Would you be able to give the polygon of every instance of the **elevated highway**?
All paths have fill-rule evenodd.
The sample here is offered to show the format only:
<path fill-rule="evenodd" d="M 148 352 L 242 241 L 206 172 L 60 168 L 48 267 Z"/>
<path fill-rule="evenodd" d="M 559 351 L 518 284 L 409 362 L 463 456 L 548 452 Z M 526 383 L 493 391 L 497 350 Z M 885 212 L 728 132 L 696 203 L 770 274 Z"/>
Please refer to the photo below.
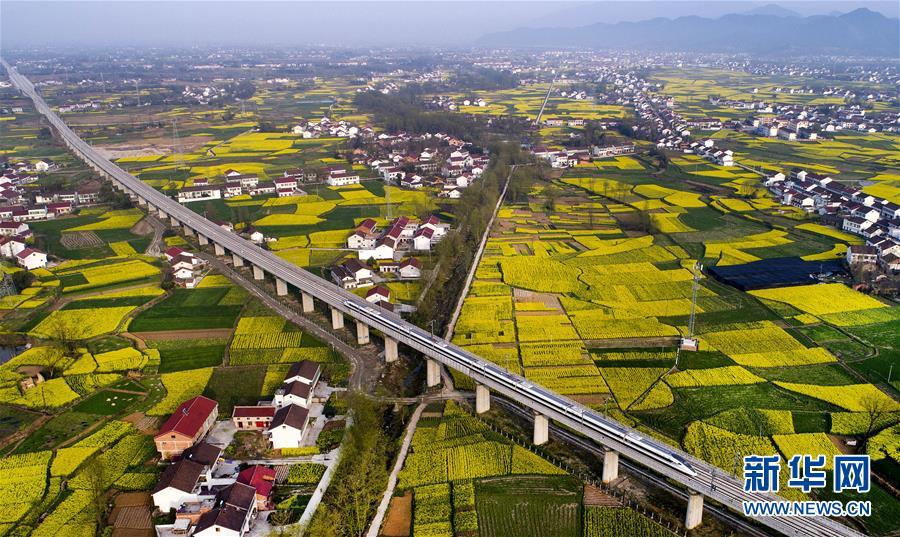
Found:
<path fill-rule="evenodd" d="M 299 292 L 303 311 L 312 311 L 316 299 L 330 308 L 333 329 L 343 328 L 346 316 L 355 321 L 358 342 L 369 343 L 369 329 L 383 333 L 386 361 L 396 360 L 400 343 L 427 356 L 427 384 L 432 387 L 440 382 L 440 366 L 444 365 L 470 377 L 476 382 L 476 411 L 483 412 L 489 408 L 491 391 L 497 392 L 534 412 L 534 442 L 540 445 L 548 440 L 548 425 L 551 420 L 605 447 L 603 481 L 610 482 L 618 476 L 618 457 L 622 456 L 685 488 L 689 497 L 685 525 L 690 530 L 701 524 L 704 496 L 737 513 L 742 513 L 742 501 L 779 501 L 775 495 L 743 492 L 741 481 L 717 468 L 682 451 L 645 435 L 604 415 L 508 371 L 424 330 L 377 306 L 292 264 L 204 218 L 141 181 L 105 158 L 75 134 L 45 102 L 28 79 L 2 60 L 13 84 L 33 101 L 37 110 L 46 117 L 72 152 L 143 206 L 188 235 L 196 235 L 201 245 L 212 245 L 217 256 L 231 255 L 234 266 L 251 265 L 255 279 L 263 279 L 267 274 L 274 278 L 277 294 L 286 296 L 291 288 Z M 862 536 L 859 532 L 827 518 L 772 517 L 759 519 L 759 523 L 786 536 Z"/>

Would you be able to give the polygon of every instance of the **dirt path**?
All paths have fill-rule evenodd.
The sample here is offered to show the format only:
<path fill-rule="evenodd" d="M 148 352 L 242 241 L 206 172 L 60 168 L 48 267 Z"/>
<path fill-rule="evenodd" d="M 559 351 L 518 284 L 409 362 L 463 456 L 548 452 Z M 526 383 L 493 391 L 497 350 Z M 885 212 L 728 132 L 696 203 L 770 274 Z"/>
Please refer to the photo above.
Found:
<path fill-rule="evenodd" d="M 390 475 L 386 489 L 367 533 L 365 537 L 378 537 L 385 515 L 393 497 L 394 492 L 398 479 L 398 475 L 402 468 L 406 457 L 419 420 L 427 404 L 423 402 L 417 406 L 407 426 L 407 430 L 393 469 Z"/>
<path fill-rule="evenodd" d="M 223 328 L 219 329 L 204 329 L 176 330 L 145 332 L 130 332 L 121 334 L 129 337 L 138 338 L 145 341 L 164 340 L 188 340 L 210 338 L 226 338 L 230 337 L 234 329 L 232 328 Z"/>
<path fill-rule="evenodd" d="M 63 307 L 73 301 L 98 297 L 102 298 L 104 295 L 109 294 L 118 293 L 129 290 L 137 289 L 153 285 L 152 283 L 144 282 L 138 284 L 97 291 L 73 294 L 60 297 L 57 301 L 48 308 L 48 311 L 54 311 Z"/>

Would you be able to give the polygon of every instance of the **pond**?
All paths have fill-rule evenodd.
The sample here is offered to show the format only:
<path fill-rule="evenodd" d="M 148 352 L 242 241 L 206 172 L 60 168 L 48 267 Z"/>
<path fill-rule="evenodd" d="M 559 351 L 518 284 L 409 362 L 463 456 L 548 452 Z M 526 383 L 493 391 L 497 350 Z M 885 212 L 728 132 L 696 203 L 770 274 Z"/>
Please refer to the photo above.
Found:
<path fill-rule="evenodd" d="M 0 345 L 0 365 L 7 362 L 25 350 L 25 346 L 14 346 Z"/>

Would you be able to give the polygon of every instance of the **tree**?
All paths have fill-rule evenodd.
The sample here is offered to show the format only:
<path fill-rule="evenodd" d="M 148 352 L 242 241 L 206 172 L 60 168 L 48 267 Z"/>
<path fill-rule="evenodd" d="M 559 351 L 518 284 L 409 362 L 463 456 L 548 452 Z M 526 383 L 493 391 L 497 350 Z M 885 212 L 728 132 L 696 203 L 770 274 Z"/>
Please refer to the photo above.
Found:
<path fill-rule="evenodd" d="M 290 535 L 289 529 L 286 527 L 290 522 L 292 514 L 290 510 L 286 509 L 281 509 L 275 511 L 270 514 L 268 520 L 271 525 L 274 526 L 274 535 L 281 537 L 288 535 Z"/>
<path fill-rule="evenodd" d="M 91 502 L 88 507 L 93 511 L 98 526 L 103 527 L 106 514 L 107 503 L 106 498 L 107 482 L 106 469 L 102 463 L 95 457 L 90 460 L 82 471 L 82 474 L 86 480 L 91 497 Z"/>
<path fill-rule="evenodd" d="M 55 353 L 49 355 L 47 364 L 49 376 L 53 378 L 57 374 L 61 364 L 67 359 L 74 359 L 78 357 L 78 343 L 82 339 L 85 332 L 85 327 L 77 324 L 72 321 L 70 317 L 63 315 L 51 315 L 47 321 L 48 330 L 47 334 L 52 339 L 53 343 L 61 352 L 57 354 Z"/>
<path fill-rule="evenodd" d="M 554 212 L 556 208 L 556 204 L 560 196 L 562 196 L 562 190 L 557 186 L 552 184 L 544 188 L 543 193 L 545 200 L 545 207 L 549 213 Z"/>
<path fill-rule="evenodd" d="M 864 436 L 867 440 L 876 432 L 877 428 L 881 423 L 883 417 L 891 412 L 894 405 L 892 401 L 885 397 L 877 397 L 873 395 L 866 395 L 860 402 L 867 419 L 867 428 Z"/>
<path fill-rule="evenodd" d="M 347 429 L 342 446 L 342 453 L 325 502 L 318 510 L 309 531 L 313 537 L 362 537 L 365 533 L 370 519 L 383 493 L 387 480 L 387 456 L 388 442 L 383 430 L 382 416 L 374 403 L 359 395 L 351 395 L 349 399 L 349 411 L 353 418 L 352 425 Z"/>
<path fill-rule="evenodd" d="M 35 279 L 33 272 L 22 270 L 22 271 L 18 271 L 12 274 L 12 279 L 15 286 L 17 290 L 22 290 L 28 287 L 32 284 Z"/>

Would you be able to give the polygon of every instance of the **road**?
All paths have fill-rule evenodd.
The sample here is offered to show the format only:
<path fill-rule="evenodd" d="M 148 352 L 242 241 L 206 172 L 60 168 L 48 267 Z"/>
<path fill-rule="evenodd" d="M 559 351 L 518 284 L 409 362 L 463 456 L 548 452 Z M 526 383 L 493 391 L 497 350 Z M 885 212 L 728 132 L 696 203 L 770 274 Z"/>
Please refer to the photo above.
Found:
<path fill-rule="evenodd" d="M 319 325 L 283 303 L 262 289 L 251 280 L 214 256 L 204 253 L 198 255 L 210 264 L 210 266 L 250 293 L 268 307 L 283 317 L 303 328 L 306 332 L 328 343 L 338 352 L 344 355 L 351 363 L 351 372 L 348 384 L 354 390 L 367 393 L 375 386 L 381 374 L 381 362 L 373 359 L 360 349 L 350 345 L 339 338 L 332 332 L 323 328 Z"/>
<path fill-rule="evenodd" d="M 385 492 L 373 518 L 370 524 L 366 537 L 378 537 L 382 524 L 391 500 L 398 480 L 398 476 L 403 466 L 420 417 L 428 403 L 422 402 L 417 406 L 412 415 L 408 424 L 405 436 L 390 476 Z"/>
<path fill-rule="evenodd" d="M 173 226 L 184 226 L 185 232 L 195 233 L 224 251 L 265 271 L 285 287 L 289 285 L 325 303 L 335 311 L 356 319 L 397 342 L 408 346 L 440 364 L 451 367 L 491 390 L 530 408 L 535 412 L 572 429 L 631 460 L 694 491 L 698 491 L 736 512 L 742 512 L 744 501 L 770 502 L 782 499 L 772 494 L 750 493 L 743 491 L 742 482 L 732 476 L 722 476 L 722 470 L 685 452 L 649 437 L 596 411 L 485 360 L 404 320 L 398 315 L 376 307 L 363 299 L 314 275 L 207 220 L 113 164 L 77 136 L 44 101 L 27 78 L 3 61 L 12 83 L 33 101 L 36 109 L 44 115 L 70 149 L 90 166 L 110 179 L 116 187 L 123 190 L 163 218 L 169 217 Z M 819 536 L 823 535 L 856 536 L 860 533 L 833 520 L 821 518 L 769 517 L 760 519 L 760 523 L 787 535 Z M 291 312 L 278 302 L 273 301 L 281 314 Z M 718 484 L 714 491 L 708 489 L 712 479 Z"/>
<path fill-rule="evenodd" d="M 150 243 L 145 251 L 145 254 L 150 256 L 157 257 L 161 255 L 164 250 L 164 242 L 163 235 L 166 228 L 165 223 L 150 215 L 144 218 L 153 229 L 153 235 Z"/>
<path fill-rule="evenodd" d="M 535 125 L 539 125 L 546 106 L 549 100 L 555 79 L 550 81 L 551 82 L 546 95 L 544 99 L 538 115 L 537 116 L 534 122 Z"/>

